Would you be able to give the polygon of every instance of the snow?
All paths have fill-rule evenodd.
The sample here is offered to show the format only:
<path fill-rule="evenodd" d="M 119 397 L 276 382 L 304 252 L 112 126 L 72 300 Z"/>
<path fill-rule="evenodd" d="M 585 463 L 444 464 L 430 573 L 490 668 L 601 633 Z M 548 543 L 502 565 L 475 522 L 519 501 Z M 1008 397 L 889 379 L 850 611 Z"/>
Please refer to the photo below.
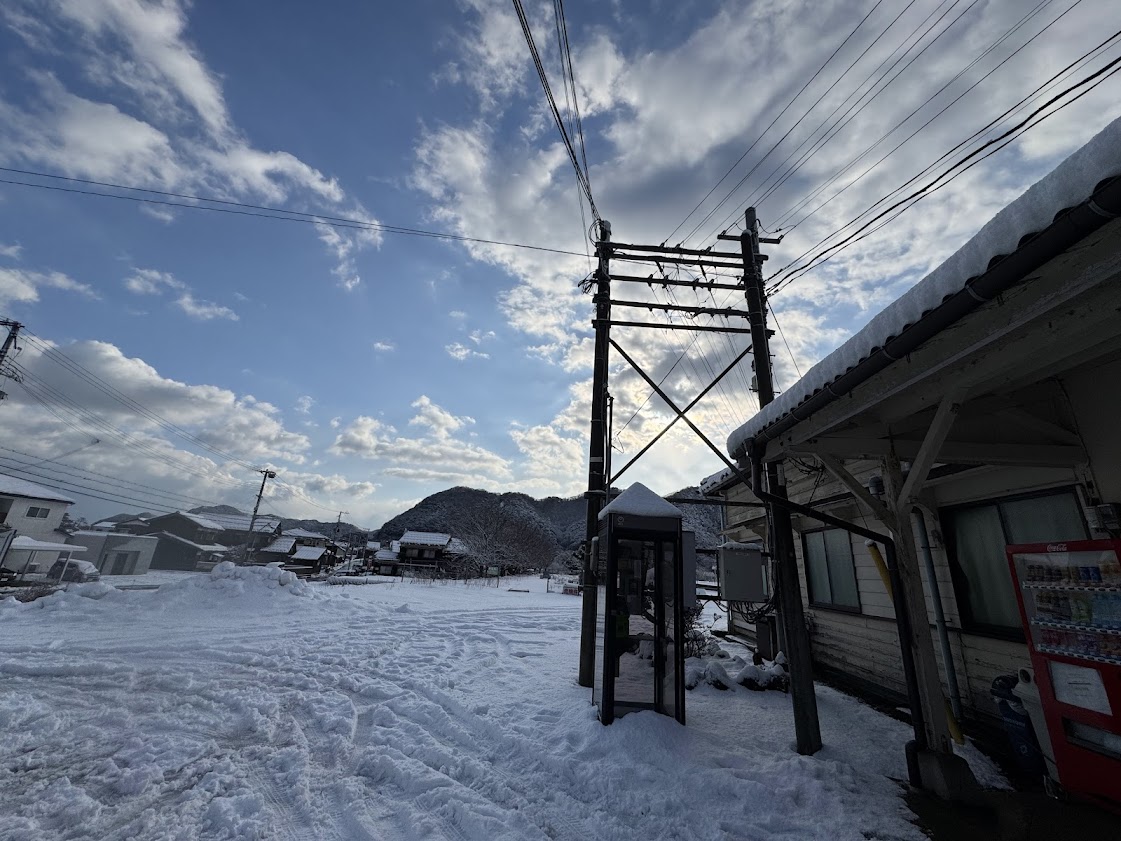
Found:
<path fill-rule="evenodd" d="M 295 537 L 284 536 L 276 539 L 271 543 L 258 551 L 265 553 L 278 553 L 287 554 L 297 542 Z"/>
<path fill-rule="evenodd" d="M 285 530 L 281 533 L 287 537 L 313 539 L 328 540 L 327 536 L 319 533 L 297 528 Z"/>
<path fill-rule="evenodd" d="M 677 507 L 663 499 L 644 485 L 636 482 L 602 509 L 599 515 L 599 519 L 603 519 L 611 514 L 623 514 L 637 516 L 670 518 L 681 519 L 682 513 Z"/>
<path fill-rule="evenodd" d="M 322 557 L 327 550 L 323 547 L 299 546 L 291 557 L 291 560 L 308 560 L 315 561 Z"/>
<path fill-rule="evenodd" d="M 356 588 L 308 584 L 275 567 L 237 567 L 225 562 L 208 575 L 193 573 L 153 591 L 121 591 L 105 584 L 81 584 L 30 603 L 0 601 L 0 628 L 6 642 L 0 657 L 0 792 L 0 836 L 6 839 L 370 839 L 488 841 L 503 839 L 830 839 L 924 839 L 902 797 L 909 727 L 825 686 L 817 689 L 825 748 L 812 758 L 796 755 L 789 695 L 701 685 L 687 694 L 688 727 L 646 711 L 600 726 L 588 690 L 576 686 L 580 600 L 545 592 L 546 581 L 532 576 L 507 580 L 516 591 L 461 582 L 388 583 Z M 720 667 L 733 678 L 743 671 L 744 649 L 733 648 Z M 966 759 L 999 784 L 1000 778 L 972 750 Z"/>
<path fill-rule="evenodd" d="M 447 545 L 451 539 L 451 535 L 440 533 L 436 533 L 413 531 L 410 530 L 405 532 L 397 543 L 402 545 L 443 547 Z"/>
<path fill-rule="evenodd" d="M 993 257 L 1014 253 L 1023 237 L 1048 227 L 1059 212 L 1087 200 L 1101 181 L 1121 173 L 1121 122 L 1120 118 L 1113 121 L 1091 140 L 995 216 L 959 250 L 902 296 L 872 319 L 865 327 L 806 373 L 803 377 L 730 435 L 727 442 L 728 453 L 735 455 L 766 426 L 788 414 L 816 392 L 826 387 L 939 304 L 947 297 L 964 289 L 968 280 L 985 272 Z"/>
<path fill-rule="evenodd" d="M 43 500 L 56 501 L 73 504 L 74 500 L 54 490 L 32 482 L 4 474 L 0 474 L 0 495 L 21 497 L 36 500 Z"/>
<path fill-rule="evenodd" d="M 64 543 L 56 543 L 41 541 L 25 536 L 16 536 L 11 543 L 10 548 L 17 550 L 40 551 L 58 551 L 85 552 L 87 547 Z"/>

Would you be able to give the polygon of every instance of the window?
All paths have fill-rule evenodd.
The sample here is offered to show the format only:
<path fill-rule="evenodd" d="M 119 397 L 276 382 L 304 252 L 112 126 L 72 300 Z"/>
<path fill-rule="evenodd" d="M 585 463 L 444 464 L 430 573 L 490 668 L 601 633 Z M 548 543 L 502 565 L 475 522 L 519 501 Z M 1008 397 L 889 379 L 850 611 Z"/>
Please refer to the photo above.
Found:
<path fill-rule="evenodd" d="M 1086 539 L 1088 535 L 1077 497 L 1071 490 L 1022 497 L 1015 497 L 943 510 L 944 535 L 963 624 L 973 630 L 1014 637 L 1022 636 L 1022 626 L 1005 552 L 1006 545 L 1015 544 Z"/>
<path fill-rule="evenodd" d="M 28 507 L 27 518 L 43 519 L 47 518 L 50 512 L 50 508 L 38 507 Z"/>
<path fill-rule="evenodd" d="M 826 529 L 803 533 L 804 558 L 810 601 L 813 605 L 848 610 L 859 611 L 860 607 L 850 535 L 842 529 Z"/>

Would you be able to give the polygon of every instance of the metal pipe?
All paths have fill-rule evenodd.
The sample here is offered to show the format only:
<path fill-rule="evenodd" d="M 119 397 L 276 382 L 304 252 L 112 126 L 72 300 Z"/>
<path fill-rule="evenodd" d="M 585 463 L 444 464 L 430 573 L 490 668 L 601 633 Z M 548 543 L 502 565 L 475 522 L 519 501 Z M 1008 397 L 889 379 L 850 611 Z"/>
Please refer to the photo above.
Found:
<path fill-rule="evenodd" d="M 938 634 L 951 707 L 955 719 L 960 722 L 962 718 L 962 708 L 960 692 L 940 593 L 940 589 L 936 575 L 929 535 L 922 511 L 916 507 L 912 512 L 913 519 L 918 528 L 927 577 L 934 609 L 936 629 Z"/>

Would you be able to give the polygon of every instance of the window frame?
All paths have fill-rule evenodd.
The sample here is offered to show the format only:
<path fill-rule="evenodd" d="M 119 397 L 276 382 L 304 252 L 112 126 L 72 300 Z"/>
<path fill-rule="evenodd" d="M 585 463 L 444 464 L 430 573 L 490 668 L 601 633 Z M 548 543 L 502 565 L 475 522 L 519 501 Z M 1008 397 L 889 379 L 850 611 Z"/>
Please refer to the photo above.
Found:
<path fill-rule="evenodd" d="M 50 515 L 50 508 L 39 506 L 29 506 L 26 515 L 28 519 L 47 519 Z M 44 512 L 41 514 L 37 513 L 39 512 Z"/>
<path fill-rule="evenodd" d="M 949 568 L 962 631 L 973 635 L 1022 643 L 1027 643 L 1022 626 L 1014 628 L 982 622 L 974 617 L 972 607 L 968 595 L 970 586 L 968 577 L 958 560 L 956 535 L 952 529 L 953 515 L 961 511 L 995 506 L 1005 541 L 1008 546 L 1008 523 L 1001 504 L 1054 496 L 1067 495 L 1073 497 L 1083 531 L 1083 539 L 1090 539 L 1090 531 L 1078 485 L 1065 485 L 1023 493 L 1014 494 L 940 507 L 938 513 L 947 564 Z"/>
<path fill-rule="evenodd" d="M 801 541 L 803 568 L 806 581 L 806 591 L 809 603 L 813 608 L 832 610 L 857 615 L 862 614 L 862 603 L 859 586 L 859 579 L 856 574 L 855 559 L 852 543 L 852 533 L 840 528 L 830 527 L 822 527 L 801 531 Z M 846 535 L 849 549 L 849 562 L 851 566 L 856 595 L 857 605 L 853 606 L 817 600 L 814 595 L 811 579 L 809 566 L 810 562 L 806 539 L 808 535 L 829 531 L 839 531 Z M 827 546 L 823 540 L 823 547 L 826 553 L 826 572 L 830 582 L 831 598 L 833 587 L 832 570 Z"/>

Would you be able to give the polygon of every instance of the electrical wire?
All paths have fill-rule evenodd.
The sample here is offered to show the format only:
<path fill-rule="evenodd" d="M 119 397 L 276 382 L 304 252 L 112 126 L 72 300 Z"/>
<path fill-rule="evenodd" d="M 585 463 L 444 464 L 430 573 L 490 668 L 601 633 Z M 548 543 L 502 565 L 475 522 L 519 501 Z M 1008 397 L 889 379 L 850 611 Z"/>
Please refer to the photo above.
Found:
<path fill-rule="evenodd" d="M 756 138 L 745 151 L 665 239 L 667 243 L 685 224 L 692 216 L 712 195 L 716 190 L 731 174 L 755 147 L 759 142 L 825 69 L 837 54 L 851 39 L 881 4 L 884 0 L 878 0 L 872 8 L 810 78 L 788 102 L 779 113 Z M 814 106 L 809 109 L 799 120 L 804 118 Z M 834 84 L 844 77 L 843 73 Z M 711 213 L 701 223 L 711 217 Z M 798 125 L 797 121 L 792 129 Z"/>
<path fill-rule="evenodd" d="M 49 179 L 169 197 L 162 200 L 138 196 L 0 178 L 0 184 L 29 187 L 67 193 L 131 201 L 148 204 L 292 222 L 298 222 L 343 229 L 365 230 L 459 242 L 508 247 L 574 256 L 584 256 L 579 252 L 507 241 L 493 240 L 378 223 L 364 220 L 315 214 L 228 200 L 176 193 L 148 188 L 104 182 L 0 166 L 0 171 L 32 177 Z M 186 201 L 171 201 L 170 198 L 180 198 Z"/>

